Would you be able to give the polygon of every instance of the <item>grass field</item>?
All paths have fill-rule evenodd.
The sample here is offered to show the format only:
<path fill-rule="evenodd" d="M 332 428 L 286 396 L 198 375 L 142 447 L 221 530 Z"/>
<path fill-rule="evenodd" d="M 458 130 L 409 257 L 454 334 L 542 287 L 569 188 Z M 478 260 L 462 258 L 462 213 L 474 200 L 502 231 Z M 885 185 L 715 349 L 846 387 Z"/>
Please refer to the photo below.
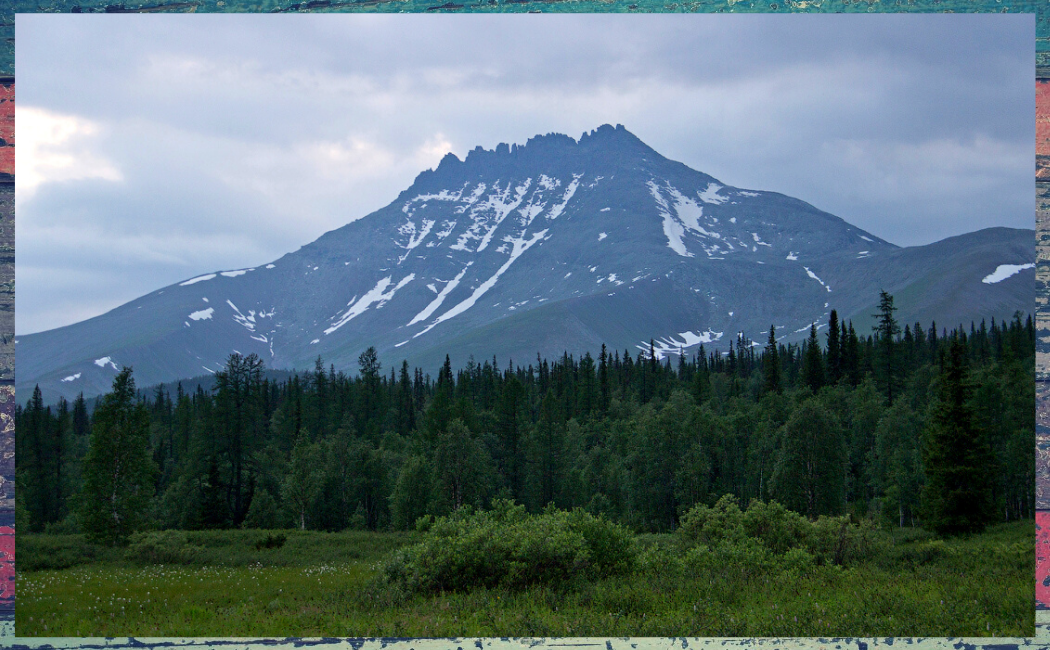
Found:
<path fill-rule="evenodd" d="M 632 574 L 556 586 L 532 586 L 523 590 L 475 589 L 467 592 L 397 595 L 376 579 L 389 552 L 417 540 L 417 533 L 219 531 L 178 534 L 182 552 L 171 558 L 151 548 L 105 549 L 87 544 L 78 536 L 20 535 L 17 622 L 18 636 L 391 636 L 408 637 L 511 636 L 1031 636 L 1034 632 L 1034 530 L 1031 521 L 995 527 L 977 537 L 944 541 L 930 540 L 919 530 L 894 531 L 894 544 L 877 559 L 847 567 L 829 566 L 779 567 L 757 571 L 742 565 L 693 567 L 677 560 L 673 536 L 636 536 L 642 559 Z M 281 535 L 287 536 L 282 546 L 272 543 Z M 150 558 L 170 561 L 154 565 Z"/>

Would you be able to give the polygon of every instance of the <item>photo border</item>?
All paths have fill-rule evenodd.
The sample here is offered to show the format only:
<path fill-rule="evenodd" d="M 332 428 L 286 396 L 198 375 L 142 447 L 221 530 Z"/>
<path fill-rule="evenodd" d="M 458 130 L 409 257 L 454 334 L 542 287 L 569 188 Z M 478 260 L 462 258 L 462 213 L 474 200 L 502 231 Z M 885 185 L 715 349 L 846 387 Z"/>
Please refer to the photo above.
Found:
<path fill-rule="evenodd" d="M 31 649 L 56 648 L 136 649 L 153 648 L 191 649 L 198 648 L 288 648 L 370 650 L 496 650 L 563 648 L 618 650 L 711 649 L 866 650 L 903 644 L 920 650 L 1004 650 L 1029 647 L 1050 648 L 1050 303 L 1050 3 L 1002 0 L 703 0 L 678 2 L 655 0 L 443 0 L 380 0 L 176 0 L 121 3 L 117 0 L 0 0 L 0 646 Z M 1035 79 L 1036 158 L 1035 162 L 1036 294 L 1036 509 L 1035 636 L 1027 638 L 854 638 L 729 638 L 707 637 L 647 638 L 279 638 L 17 638 L 15 633 L 14 408 L 15 215 L 14 211 L 15 13 L 308 13 L 356 12 L 469 13 L 483 12 L 682 13 L 1035 13 L 1036 74 Z"/>

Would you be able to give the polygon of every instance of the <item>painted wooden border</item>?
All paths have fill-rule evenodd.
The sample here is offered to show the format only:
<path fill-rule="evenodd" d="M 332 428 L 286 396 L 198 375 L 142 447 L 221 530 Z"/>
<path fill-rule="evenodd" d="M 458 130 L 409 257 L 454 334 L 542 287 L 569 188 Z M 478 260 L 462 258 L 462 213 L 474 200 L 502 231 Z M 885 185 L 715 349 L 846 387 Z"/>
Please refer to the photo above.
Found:
<path fill-rule="evenodd" d="M 542 648 L 590 648 L 610 650 L 695 650 L 713 648 L 816 650 L 865 650 L 903 645 L 924 650 L 1003 650 L 1050 647 L 1050 59 L 1050 6 L 1045 2 L 997 0 L 611 0 L 496 0 L 493 5 L 484 0 L 389 0 L 169 0 L 124 3 L 118 0 L 0 0 L 0 644 L 18 648 L 170 648 L 174 649 L 225 648 L 235 649 L 302 648 L 364 650 L 515 650 Z M 1036 304 L 1037 332 L 1036 481 L 1037 513 L 1036 517 L 1035 638 L 595 638 L 450 639 L 338 638 L 228 639 L 148 638 L 16 638 L 14 626 L 15 585 L 14 482 L 14 223 L 14 30 L 16 13 L 291 12 L 350 12 L 354 11 L 391 12 L 617 12 L 860 13 L 883 12 L 928 13 L 955 12 L 1036 14 L 1036 165 L 1036 249 L 1037 255 Z"/>

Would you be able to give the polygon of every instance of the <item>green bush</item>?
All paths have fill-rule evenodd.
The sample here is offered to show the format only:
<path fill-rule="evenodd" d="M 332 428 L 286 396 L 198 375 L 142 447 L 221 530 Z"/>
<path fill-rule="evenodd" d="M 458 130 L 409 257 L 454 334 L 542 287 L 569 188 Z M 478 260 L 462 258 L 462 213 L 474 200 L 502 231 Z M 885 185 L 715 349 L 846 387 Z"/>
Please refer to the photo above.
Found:
<path fill-rule="evenodd" d="M 948 552 L 948 548 L 944 541 L 938 539 L 936 540 L 922 542 L 904 547 L 899 550 L 896 555 L 896 559 L 900 562 L 913 565 L 927 565 L 938 561 L 944 557 Z"/>
<path fill-rule="evenodd" d="M 678 534 L 690 542 L 712 546 L 716 546 L 723 541 L 740 542 L 745 538 L 744 525 L 744 514 L 740 509 L 736 497 L 731 495 L 723 495 L 712 508 L 702 504 L 696 505 L 681 518 Z"/>
<path fill-rule="evenodd" d="M 884 552 L 890 543 L 889 537 L 866 520 L 858 524 L 851 524 L 848 517 L 822 517 L 813 522 L 775 502 L 752 501 L 746 511 L 741 511 L 735 497 L 726 494 L 712 507 L 697 505 L 683 516 L 678 534 L 687 544 L 709 547 L 714 555 L 712 561 L 733 564 L 751 562 L 757 567 L 764 566 L 795 549 L 804 551 L 806 555 L 794 554 L 790 562 L 803 567 L 809 561 L 825 565 L 843 565 L 871 559 Z"/>
<path fill-rule="evenodd" d="M 460 509 L 449 516 L 434 519 L 422 542 L 398 551 L 383 567 L 382 579 L 387 585 L 407 592 L 465 591 L 477 587 L 517 589 L 536 584 L 561 584 L 582 578 L 593 578 L 629 572 L 633 568 L 636 552 L 630 533 L 622 527 L 578 509 L 571 512 L 549 509 L 538 515 L 529 515 L 522 506 L 503 500 L 494 502 L 492 510 L 475 512 L 469 509 Z"/>
<path fill-rule="evenodd" d="M 151 531 L 132 535 L 124 557 L 129 561 L 146 564 L 189 564 L 200 561 L 204 549 L 198 546 L 190 544 L 184 531 Z"/>
<path fill-rule="evenodd" d="M 285 543 L 287 539 L 286 535 L 282 533 L 275 534 L 268 533 L 265 538 L 260 539 L 255 542 L 254 546 L 256 550 L 281 548 Z"/>
<path fill-rule="evenodd" d="M 890 543 L 889 536 L 880 530 L 868 520 L 863 520 L 858 524 L 851 524 L 848 517 L 832 517 L 822 516 L 812 523 L 813 535 L 809 549 L 820 564 L 848 565 L 875 558 L 886 551 Z"/>
<path fill-rule="evenodd" d="M 772 501 L 767 503 L 754 499 L 743 516 L 743 527 L 747 536 L 761 541 L 765 547 L 775 554 L 782 555 L 792 549 L 809 547 L 812 534 L 812 527 L 806 518 L 795 512 L 788 510 L 780 504 Z"/>
<path fill-rule="evenodd" d="M 17 568 L 19 572 L 64 569 L 93 562 L 106 557 L 110 551 L 103 547 L 86 541 L 83 535 L 54 535 L 18 533 L 16 541 Z"/>

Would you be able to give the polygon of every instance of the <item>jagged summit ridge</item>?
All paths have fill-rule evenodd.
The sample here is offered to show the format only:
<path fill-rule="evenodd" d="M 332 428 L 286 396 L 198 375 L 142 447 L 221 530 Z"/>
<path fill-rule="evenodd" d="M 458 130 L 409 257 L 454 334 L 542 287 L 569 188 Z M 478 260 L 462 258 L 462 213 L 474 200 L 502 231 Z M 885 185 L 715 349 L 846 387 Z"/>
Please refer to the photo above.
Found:
<path fill-rule="evenodd" d="M 449 153 L 434 170 L 423 171 L 390 205 L 335 230 L 266 266 L 203 274 L 142 297 L 107 314 L 63 329 L 19 338 L 18 386 L 31 390 L 36 382 L 52 394 L 94 394 L 107 389 L 118 366 L 133 365 L 140 385 L 216 372 L 231 352 L 259 354 L 271 368 L 310 368 L 317 357 L 351 370 L 363 349 L 375 345 L 383 359 L 436 368 L 448 353 L 460 364 L 470 357 L 525 359 L 610 348 L 648 351 L 652 339 L 658 355 L 725 347 L 739 332 L 761 339 L 772 323 L 783 336 L 804 338 L 811 323 L 824 323 L 832 307 L 843 317 L 867 317 L 880 290 L 907 290 L 912 302 L 900 301 L 902 322 L 936 319 L 939 323 L 990 306 L 1008 316 L 1030 303 L 1015 296 L 1030 268 L 995 284 L 980 282 L 1000 266 L 1031 263 L 1031 231 L 1003 231 L 915 249 L 901 249 L 805 202 L 773 192 L 738 188 L 662 156 L 621 126 L 604 125 L 575 139 L 563 134 L 539 135 L 522 144 L 473 149 L 463 161 Z M 962 308 L 942 297 L 966 295 Z"/>
<path fill-rule="evenodd" d="M 629 155 L 643 152 L 647 154 L 660 156 L 621 124 L 614 125 L 604 124 L 593 130 L 583 133 L 578 140 L 566 134 L 552 132 L 531 137 L 523 144 L 501 142 L 494 149 L 486 149 L 480 145 L 469 151 L 463 161 L 452 152 L 446 153 L 435 169 L 422 172 L 419 177 L 425 177 L 430 174 L 447 174 L 458 170 L 503 163 L 511 159 L 517 159 L 530 162 L 550 156 L 592 156 L 596 153 Z"/>

